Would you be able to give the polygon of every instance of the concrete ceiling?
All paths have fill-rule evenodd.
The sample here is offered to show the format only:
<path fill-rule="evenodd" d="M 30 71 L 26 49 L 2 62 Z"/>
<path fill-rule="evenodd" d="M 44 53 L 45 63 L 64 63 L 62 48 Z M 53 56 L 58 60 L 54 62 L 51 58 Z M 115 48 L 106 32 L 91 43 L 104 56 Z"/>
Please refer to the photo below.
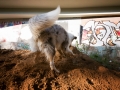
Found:
<path fill-rule="evenodd" d="M 92 7 L 96 7 L 111 6 L 120 6 L 120 0 L 0 0 L 0 8 L 54 8 L 58 5 L 59 5 L 63 8 L 81 8 Z"/>
<path fill-rule="evenodd" d="M 83 17 L 88 15 L 88 16 L 92 15 L 96 13 L 99 13 L 97 14 L 101 15 L 100 13 L 102 12 L 106 12 L 106 14 L 101 14 L 104 15 L 108 15 L 109 12 L 117 12 L 119 14 L 120 9 L 119 5 L 120 7 L 120 0 L 0 0 L 0 18 L 28 18 L 38 13 L 42 13 L 53 9 L 54 8 L 55 8 L 59 5 L 61 6 L 62 10 L 61 17 L 65 17 L 65 15 L 71 17 Z M 71 16 L 68 15 L 72 14 L 71 15 Z M 89 12 L 89 15 L 88 14 Z"/>

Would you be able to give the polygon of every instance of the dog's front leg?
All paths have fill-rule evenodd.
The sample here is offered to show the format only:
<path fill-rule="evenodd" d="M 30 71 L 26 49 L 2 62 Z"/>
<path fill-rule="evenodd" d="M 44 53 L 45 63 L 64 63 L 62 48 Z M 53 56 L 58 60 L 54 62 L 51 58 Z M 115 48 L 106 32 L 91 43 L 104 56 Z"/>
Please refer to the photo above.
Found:
<path fill-rule="evenodd" d="M 72 54 L 74 56 L 75 55 L 70 48 L 67 48 L 66 51 L 66 53 Z"/>

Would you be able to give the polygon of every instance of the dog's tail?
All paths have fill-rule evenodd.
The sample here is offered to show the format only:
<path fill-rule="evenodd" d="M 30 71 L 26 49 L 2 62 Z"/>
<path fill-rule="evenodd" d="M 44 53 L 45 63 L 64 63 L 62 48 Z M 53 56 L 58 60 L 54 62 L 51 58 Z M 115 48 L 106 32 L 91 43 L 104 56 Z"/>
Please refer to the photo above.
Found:
<path fill-rule="evenodd" d="M 59 15 L 61 11 L 60 6 L 59 6 L 54 10 L 43 14 L 39 14 L 29 19 L 29 23 L 28 21 L 30 29 L 33 35 L 33 37 L 37 37 L 36 38 L 39 36 L 40 32 L 41 32 L 46 29 L 52 26 L 58 18 Z"/>

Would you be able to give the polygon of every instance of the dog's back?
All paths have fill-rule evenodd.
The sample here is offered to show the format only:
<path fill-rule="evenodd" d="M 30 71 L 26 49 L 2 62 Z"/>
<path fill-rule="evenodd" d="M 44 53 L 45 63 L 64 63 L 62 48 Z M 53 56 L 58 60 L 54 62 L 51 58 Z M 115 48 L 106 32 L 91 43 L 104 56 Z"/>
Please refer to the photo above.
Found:
<path fill-rule="evenodd" d="M 56 24 L 54 25 L 40 33 L 39 40 L 44 43 L 48 43 L 57 49 L 58 50 L 63 49 L 65 48 L 61 48 L 65 46 L 65 43 L 68 44 L 68 35 L 64 28 L 61 26 Z"/>

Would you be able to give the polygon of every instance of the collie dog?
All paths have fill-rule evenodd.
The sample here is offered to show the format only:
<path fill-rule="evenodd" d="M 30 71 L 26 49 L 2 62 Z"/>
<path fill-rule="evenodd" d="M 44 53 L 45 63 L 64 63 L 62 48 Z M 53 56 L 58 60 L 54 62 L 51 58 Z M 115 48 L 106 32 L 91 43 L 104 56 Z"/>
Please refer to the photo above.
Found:
<path fill-rule="evenodd" d="M 57 70 L 54 64 L 54 59 L 56 51 L 58 51 L 60 54 L 65 53 L 65 54 L 70 53 L 74 55 L 74 53 L 69 49 L 71 48 L 69 48 L 73 40 L 77 38 L 73 35 L 67 32 L 66 31 L 62 26 L 55 24 L 54 24 L 57 19 L 58 19 L 60 12 L 61 11 L 59 6 L 54 10 L 43 14 L 39 14 L 29 19 L 29 27 L 32 34 L 31 42 L 30 47 L 32 52 L 34 52 L 39 50 L 39 51 L 43 52 L 49 61 L 50 62 L 50 66 L 51 70 L 53 70 L 59 73 L 59 70 Z"/>

